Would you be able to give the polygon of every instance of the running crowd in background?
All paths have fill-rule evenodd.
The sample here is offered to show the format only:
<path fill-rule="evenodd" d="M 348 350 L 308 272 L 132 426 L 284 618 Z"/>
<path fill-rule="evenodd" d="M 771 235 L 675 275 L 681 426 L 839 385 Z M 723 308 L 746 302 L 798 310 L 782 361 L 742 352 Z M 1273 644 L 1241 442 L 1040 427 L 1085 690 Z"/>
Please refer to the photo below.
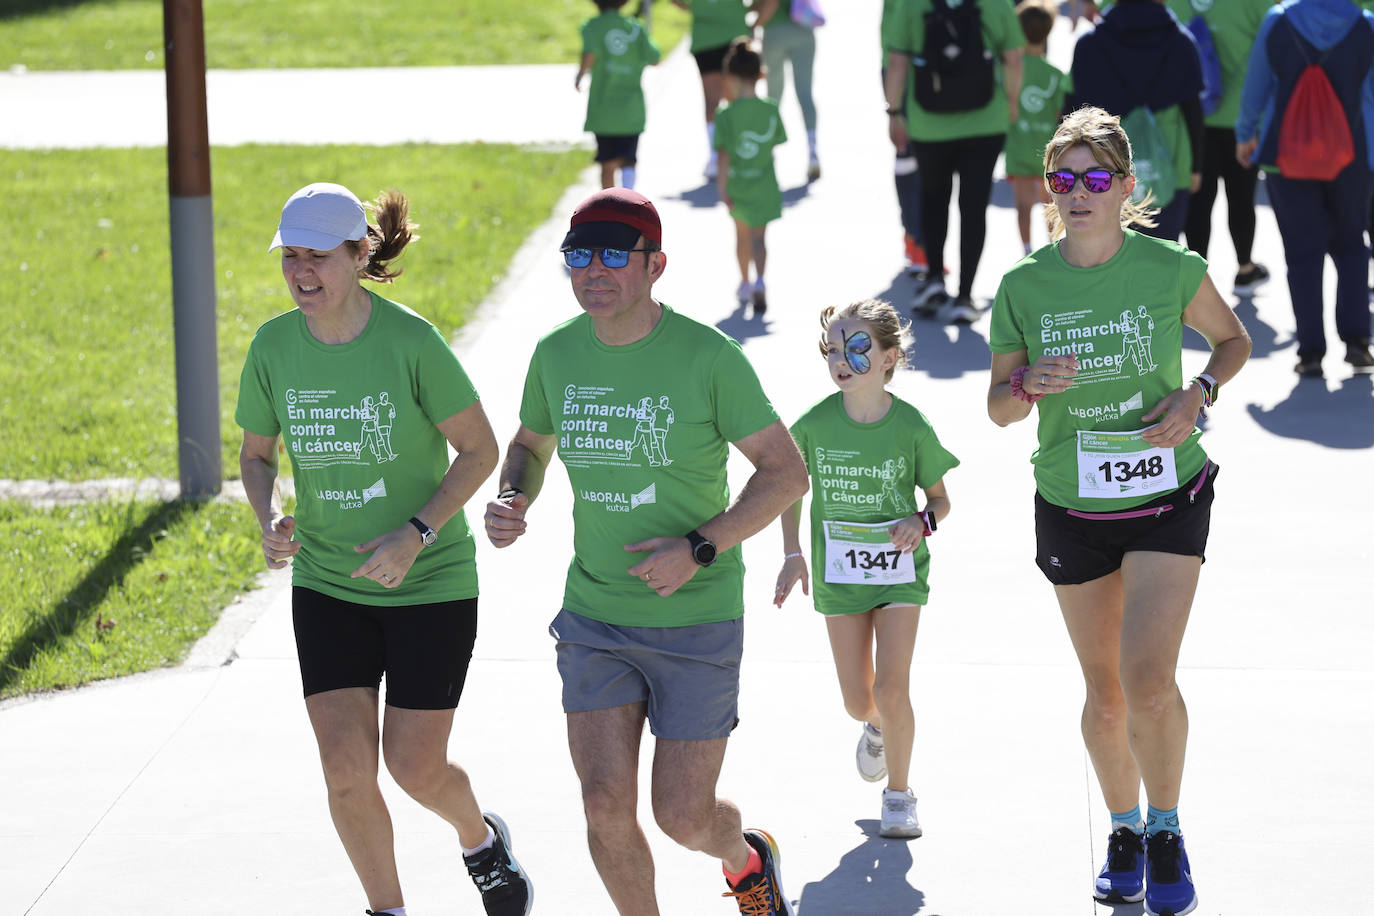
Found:
<path fill-rule="evenodd" d="M 1372 370 L 1368 234 L 1374 236 L 1374 19 L 1374 0 L 1073 0 L 1066 9 L 1075 27 L 1082 18 L 1094 24 L 1077 37 L 1068 73 L 1047 61 L 1048 41 L 1061 9 L 1051 0 L 883 0 L 880 59 L 907 269 L 917 285 L 910 305 L 916 318 L 971 324 L 983 313 L 971 294 L 984 247 L 997 163 L 1003 158 L 1024 253 L 1036 248 L 1035 207 L 1049 202 L 1041 154 L 1062 116 L 1088 105 L 1118 116 L 1132 144 L 1136 173 L 1135 201 L 1159 208 L 1152 225 L 1136 227 L 1158 238 L 1180 241 L 1206 258 L 1218 185 L 1226 186 L 1227 223 L 1238 267 L 1231 290 L 1248 297 L 1271 278 L 1268 266 L 1253 260 L 1257 186 L 1262 173 L 1283 244 L 1297 333 L 1299 375 L 1319 378 L 1326 349 L 1321 271 L 1328 255 L 1337 270 L 1336 327 L 1346 362 L 1359 371 Z M 690 47 L 702 79 L 707 148 L 704 176 L 715 183 L 736 227 L 740 307 L 767 312 L 765 226 L 783 213 L 771 150 L 788 139 L 778 109 L 789 67 L 807 133 L 809 182 L 821 177 L 812 84 L 817 28 L 826 22 L 817 0 L 672 0 L 692 14 Z M 600 12 L 583 26 L 583 56 L 576 81 L 591 72 L 586 128 L 595 135 L 603 186 L 634 187 L 638 138 L 646 123 L 641 73 L 661 57 L 642 21 L 621 13 L 628 0 L 594 0 Z M 955 175 L 959 186 L 958 276 L 948 290 L 945 252 Z"/>

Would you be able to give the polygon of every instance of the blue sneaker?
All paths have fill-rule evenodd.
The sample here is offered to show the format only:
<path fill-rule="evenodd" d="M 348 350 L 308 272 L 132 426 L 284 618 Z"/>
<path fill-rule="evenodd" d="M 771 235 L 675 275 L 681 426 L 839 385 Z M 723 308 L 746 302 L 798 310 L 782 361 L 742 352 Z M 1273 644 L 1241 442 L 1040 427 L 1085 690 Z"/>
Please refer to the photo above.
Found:
<path fill-rule="evenodd" d="M 1099 901 L 1115 903 L 1134 902 L 1140 901 L 1145 895 L 1145 849 L 1143 837 L 1127 827 L 1119 827 L 1110 836 L 1105 864 L 1096 880 L 1093 896 Z"/>
<path fill-rule="evenodd" d="M 1162 831 L 1147 837 L 1148 882 L 1144 900 L 1144 911 L 1151 916 L 1183 916 L 1196 908 L 1198 901 L 1190 871 L 1190 866 L 1181 835 L 1168 831 Z"/>

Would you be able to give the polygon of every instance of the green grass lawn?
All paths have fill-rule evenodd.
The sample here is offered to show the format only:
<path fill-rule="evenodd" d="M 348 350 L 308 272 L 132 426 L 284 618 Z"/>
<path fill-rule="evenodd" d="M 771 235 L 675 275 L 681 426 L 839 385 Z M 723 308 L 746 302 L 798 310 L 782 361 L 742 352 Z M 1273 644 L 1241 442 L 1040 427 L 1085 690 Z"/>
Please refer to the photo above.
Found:
<path fill-rule="evenodd" d="M 125 501 L 44 510 L 12 502 L 0 502 L 0 558 L 11 572 L 0 595 L 0 698 L 41 689 L 70 686 L 180 662 L 191 644 L 214 625 L 221 609 L 263 569 L 256 527 L 246 506 L 218 502 L 203 504 Z"/>
<path fill-rule="evenodd" d="M 346 3 L 339 0 L 203 0 L 207 67 L 222 68 L 426 66 L 557 63 L 575 63 L 580 55 L 579 24 L 597 11 L 591 0 L 455 0 L 407 0 L 397 3 Z M 32 70 L 53 70 L 162 68 L 164 64 L 162 4 L 156 0 L 97 0 L 70 2 L 47 0 L 6 0 L 0 10 L 0 68 L 20 64 Z M 665 0 L 655 0 L 652 8 L 653 34 L 666 55 L 686 31 L 688 15 Z M 624 11 L 637 10 L 638 0 L 630 0 Z"/>
<path fill-rule="evenodd" d="M 14 254 L 0 287 L 12 330 L 0 338 L 0 415 L 5 417 L 9 447 L 0 449 L 0 478 L 177 477 L 175 386 L 165 152 L 149 150 L 0 151 L 0 186 L 7 186 L 9 212 L 28 215 L 13 225 Z M 393 285 L 373 287 L 423 314 L 450 335 L 485 297 L 527 235 L 550 215 L 557 198 L 587 164 L 586 151 L 533 152 L 506 145 L 327 147 L 244 146 L 213 150 L 220 395 L 224 474 L 236 478 L 239 431 L 233 420 L 239 377 L 251 337 L 262 321 L 294 307 L 280 275 L 279 256 L 266 252 L 286 197 L 312 179 L 338 180 L 368 200 L 386 186 L 406 191 L 420 235 L 398 262 L 406 271 Z"/>

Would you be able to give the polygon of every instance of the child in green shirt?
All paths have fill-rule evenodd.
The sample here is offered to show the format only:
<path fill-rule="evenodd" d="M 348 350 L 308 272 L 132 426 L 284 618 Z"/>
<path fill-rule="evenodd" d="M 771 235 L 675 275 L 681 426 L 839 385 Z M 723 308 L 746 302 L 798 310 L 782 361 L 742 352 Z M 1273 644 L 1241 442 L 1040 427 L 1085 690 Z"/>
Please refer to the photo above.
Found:
<path fill-rule="evenodd" d="M 1018 227 L 1025 255 L 1031 252 L 1031 213 L 1037 203 L 1048 204 L 1050 200 L 1043 175 L 1043 155 L 1045 146 L 1057 127 L 1069 85 L 1069 77 L 1046 60 L 1047 40 L 1054 24 L 1058 9 L 1046 0 L 1021 0 L 1015 9 L 1027 44 L 1024 51 L 1024 72 L 1017 117 L 1010 123 L 1005 151 L 1006 178 L 1012 186 L 1017 213 Z"/>
<path fill-rule="evenodd" d="M 869 298 L 839 309 L 828 307 L 821 313 L 821 349 L 836 391 L 804 413 L 790 429 L 811 476 L 810 576 L 800 533 L 801 500 L 781 513 L 784 557 L 773 600 L 779 608 L 798 582 L 813 598 L 815 610 L 824 617 L 846 712 L 864 724 L 855 760 L 861 777 L 872 783 L 886 778 L 879 832 L 883 837 L 920 837 L 915 797 L 908 782 L 915 732 L 914 713 L 909 695 L 911 667 L 921 608 L 929 599 L 930 550 L 926 542 L 951 508 L 943 477 L 960 462 L 941 443 L 922 412 L 885 389 L 896 368 L 906 363 L 905 324 L 890 303 Z"/>
<path fill-rule="evenodd" d="M 594 0 L 601 13 L 582 24 L 583 54 L 574 85 L 579 89 L 582 78 L 590 71 L 591 75 L 585 129 L 593 133 L 597 143 L 596 162 L 600 163 L 602 188 L 616 186 L 616 169 L 620 169 L 622 187 L 634 188 L 638 140 L 645 127 L 646 114 L 641 79 L 643 68 L 658 63 L 661 55 L 644 22 L 621 15 L 618 11 L 628 0 Z"/>
<path fill-rule="evenodd" d="M 736 38 L 724 60 L 729 101 L 717 114 L 713 143 L 718 154 L 719 168 L 716 180 L 720 199 L 726 204 L 736 225 L 737 252 L 741 281 L 736 294 L 742 307 L 752 300 L 755 316 L 762 316 L 767 308 L 764 276 L 767 254 L 764 235 L 767 223 L 781 217 L 782 197 L 774 169 L 772 149 L 787 140 L 777 102 L 756 96 L 756 84 L 763 74 L 761 54 L 748 38 Z M 756 279 L 751 284 L 749 267 L 752 260 Z"/>

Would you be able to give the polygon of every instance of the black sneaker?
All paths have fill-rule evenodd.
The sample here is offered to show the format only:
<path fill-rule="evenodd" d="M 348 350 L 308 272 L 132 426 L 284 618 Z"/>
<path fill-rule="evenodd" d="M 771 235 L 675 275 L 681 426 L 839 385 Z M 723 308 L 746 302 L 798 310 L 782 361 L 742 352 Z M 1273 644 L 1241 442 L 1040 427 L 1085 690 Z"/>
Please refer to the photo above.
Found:
<path fill-rule="evenodd" d="M 762 871 L 747 876 L 722 896 L 736 898 L 741 916 L 795 916 L 796 912 L 792 904 L 783 891 L 780 878 L 780 853 L 775 840 L 764 830 L 751 828 L 744 831 L 744 840 L 758 852 L 763 863 Z"/>
<path fill-rule="evenodd" d="M 1323 376 L 1321 355 L 1299 354 L 1298 362 L 1295 366 L 1295 370 L 1299 376 L 1306 378 L 1319 378 Z"/>
<path fill-rule="evenodd" d="M 1369 341 L 1365 339 L 1348 342 L 1344 360 L 1358 370 L 1367 370 L 1374 369 L 1374 354 L 1370 351 Z"/>
<path fill-rule="evenodd" d="M 1184 916 L 1197 908 L 1198 900 L 1182 835 L 1167 831 L 1163 831 L 1147 837 L 1147 878 L 1144 909 L 1147 916 Z"/>
<path fill-rule="evenodd" d="M 1093 897 L 1100 901 L 1114 903 L 1137 902 L 1145 897 L 1145 868 L 1146 858 L 1144 838 L 1128 827 L 1119 827 L 1110 835 L 1105 863 L 1095 882 Z"/>
<path fill-rule="evenodd" d="M 935 318 L 943 309 L 947 309 L 954 300 L 948 293 L 941 282 L 935 282 L 930 284 L 913 298 L 913 313 L 916 317 L 925 318 Z"/>
<path fill-rule="evenodd" d="M 491 812 L 483 812 L 483 817 L 495 832 L 495 840 L 491 847 L 472 856 L 463 856 L 471 879 L 481 893 L 485 912 L 489 916 L 528 916 L 532 906 L 533 890 L 532 883 L 512 853 L 509 829 L 501 817 Z"/>
<path fill-rule="evenodd" d="M 1259 286 L 1267 282 L 1270 278 L 1270 273 L 1264 265 L 1255 261 L 1249 269 L 1240 271 L 1237 273 L 1233 288 L 1235 294 L 1244 296 L 1252 294 Z"/>

